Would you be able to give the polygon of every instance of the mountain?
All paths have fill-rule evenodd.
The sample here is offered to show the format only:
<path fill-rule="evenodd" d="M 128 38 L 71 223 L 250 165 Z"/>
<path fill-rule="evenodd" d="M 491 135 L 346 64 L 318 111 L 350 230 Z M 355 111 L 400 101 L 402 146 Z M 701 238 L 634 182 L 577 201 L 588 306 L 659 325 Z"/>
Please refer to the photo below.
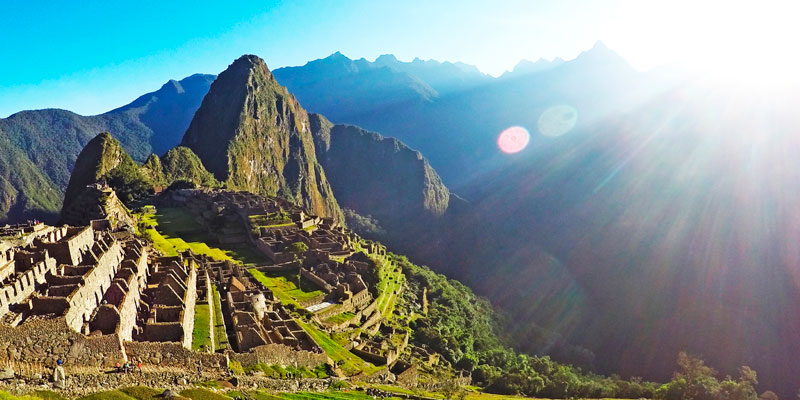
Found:
<path fill-rule="evenodd" d="M 800 372 L 800 351 L 793 336 L 800 324 L 790 311 L 800 307 L 794 269 L 797 214 L 798 170 L 790 151 L 799 147 L 790 132 L 800 123 L 787 107 L 797 101 L 790 90 L 768 94 L 744 93 L 691 81 L 679 74 L 640 73 L 600 42 L 574 59 L 529 73 L 511 73 L 492 82 L 432 97 L 429 101 L 408 102 L 368 113 L 352 112 L 333 122 L 356 125 L 396 137 L 426 155 L 445 183 L 470 201 L 459 207 L 449 207 L 439 225 L 427 232 L 407 231 L 404 236 L 418 239 L 401 249 L 412 258 L 471 285 L 514 316 L 515 326 L 509 332 L 529 351 L 552 354 L 558 343 L 531 339 L 540 326 L 554 329 L 568 342 L 587 347 L 595 356 L 569 350 L 566 358 L 607 371 L 665 380 L 671 372 L 673 356 L 683 349 L 700 353 L 731 376 L 742 363 L 755 367 L 763 384 L 787 395 L 797 392 L 793 377 Z M 494 145 L 499 131 L 514 125 L 528 128 L 532 137 L 527 149 L 513 156 L 500 153 Z M 353 87 L 334 101 L 307 108 L 326 115 L 343 115 L 348 111 L 340 106 L 370 95 Z M 559 111 L 571 124 L 559 135 L 551 137 L 542 117 L 550 110 Z M 314 91 L 288 79 L 286 84 L 304 105 Z M 321 70 L 313 87 L 337 80 L 338 71 Z M 304 67 L 286 71 L 279 79 L 304 72 Z"/>
<path fill-rule="evenodd" d="M 0 146 L 7 147 L 3 153 L 15 156 L 15 164 L 6 166 L 2 163 L 8 159 L 0 160 L 0 172 L 7 190 L 3 190 L 5 199 L 0 202 L 0 220 L 19 221 L 33 216 L 53 223 L 61 205 L 60 197 L 67 186 L 79 152 L 93 137 L 102 132 L 111 132 L 135 161 L 143 162 L 153 152 L 162 152 L 178 144 L 194 113 L 215 76 L 196 74 L 179 81 L 170 81 L 157 91 L 143 95 L 129 105 L 95 116 L 82 116 L 66 110 L 51 109 L 20 112 L 0 120 Z"/>
<path fill-rule="evenodd" d="M 434 60 L 423 60 L 417 57 L 411 62 L 401 62 L 394 55 L 385 54 L 378 57 L 370 66 L 375 67 L 386 67 L 392 70 L 405 73 L 417 78 L 431 87 L 440 94 L 444 94 L 454 91 L 460 91 L 466 88 L 488 83 L 492 81 L 492 77 L 481 72 L 474 66 L 459 62 L 454 63 L 448 62 L 441 62 Z M 363 58 L 360 63 L 368 63 Z"/>
<path fill-rule="evenodd" d="M 135 193 L 152 187 L 153 183 L 122 147 L 120 143 L 107 132 L 103 132 L 88 142 L 77 158 L 76 163 L 64 196 L 62 212 L 62 219 L 64 215 L 63 210 L 71 209 L 73 201 L 90 185 L 102 181 L 106 181 L 117 190 L 118 194 L 125 200 L 133 200 Z"/>
<path fill-rule="evenodd" d="M 461 190 L 477 175 L 507 162 L 494 145 L 498 134 L 512 125 L 527 127 L 537 137 L 539 115 L 553 107 L 565 106 L 575 110 L 575 122 L 578 127 L 591 124 L 610 113 L 625 109 L 660 89 L 641 85 L 643 76 L 635 71 L 617 54 L 599 42 L 593 48 L 568 61 L 551 63 L 551 67 L 535 73 L 513 74 L 500 79 L 476 74 L 474 68 L 457 64 L 415 61 L 410 63 L 402 63 L 389 56 L 382 56 L 373 63 L 363 60 L 351 60 L 339 53 L 324 59 L 310 62 L 300 67 L 282 68 L 275 71 L 275 78 L 288 88 L 308 110 L 322 114 L 335 123 L 351 124 L 397 138 L 426 156 L 448 186 Z M 387 88 L 387 78 L 375 74 L 385 69 L 382 74 L 407 75 L 415 80 L 391 80 L 394 84 Z M 417 81 L 430 88 L 429 92 L 421 92 Z M 441 78 L 453 76 L 444 87 Z"/>
<path fill-rule="evenodd" d="M 209 171 L 232 188 L 270 195 L 280 194 L 294 200 L 321 216 L 343 221 L 343 216 L 322 167 L 317 161 L 308 115 L 290 93 L 275 80 L 263 60 L 256 56 L 247 55 L 239 58 L 218 76 L 201 104 L 183 138 L 182 145 L 192 149 Z"/>
<path fill-rule="evenodd" d="M 310 62 L 300 67 L 289 67 L 276 69 L 273 74 L 280 84 L 286 86 L 288 90 L 296 95 L 303 106 L 309 110 L 321 113 L 334 122 L 353 122 L 356 115 L 382 115 L 387 110 L 394 109 L 402 105 L 428 104 L 439 95 L 432 87 L 418 78 L 405 72 L 397 71 L 387 67 L 379 67 L 365 60 L 352 60 L 338 52 L 326 58 Z"/>
<path fill-rule="evenodd" d="M 510 71 L 505 72 L 500 78 L 501 79 L 518 78 L 525 75 L 539 73 L 562 65 L 565 61 L 561 58 L 558 57 L 552 60 L 547 60 L 542 58 L 534 62 L 527 60 L 522 60 Z"/>
<path fill-rule="evenodd" d="M 341 206 L 377 220 L 378 225 L 394 237 L 406 235 L 408 231 L 421 231 L 432 221 L 444 215 L 450 202 L 450 193 L 436 172 L 422 155 L 394 138 L 387 138 L 352 125 L 334 125 L 320 114 L 310 114 L 309 118 L 318 158 L 323 167 Z"/>
<path fill-rule="evenodd" d="M 178 81 L 170 80 L 157 91 L 143 95 L 129 104 L 106 113 L 103 115 L 112 115 L 125 114 L 133 120 L 138 120 L 152 131 L 149 142 L 150 146 L 149 153 L 162 154 L 178 144 L 192 119 L 203 98 L 208 91 L 216 76 L 207 74 L 195 74 Z M 141 156 L 136 158 L 141 160 Z"/>
<path fill-rule="evenodd" d="M 24 152 L 18 149 L 0 129 L 0 180 L 0 221 L 11 218 L 20 219 L 35 219 L 50 220 L 56 218 L 55 212 L 61 203 L 61 191 L 48 176 L 44 174 L 30 159 Z"/>

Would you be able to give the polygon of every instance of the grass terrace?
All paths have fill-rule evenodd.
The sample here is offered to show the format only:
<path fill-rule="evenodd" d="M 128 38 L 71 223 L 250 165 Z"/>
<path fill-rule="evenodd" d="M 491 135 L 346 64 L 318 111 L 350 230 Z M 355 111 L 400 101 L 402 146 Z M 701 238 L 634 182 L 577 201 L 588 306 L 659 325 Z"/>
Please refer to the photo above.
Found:
<path fill-rule="evenodd" d="M 153 206 L 148 206 L 143 213 L 139 214 L 139 220 L 146 227 L 146 233 L 154 243 L 155 247 L 168 256 L 173 256 L 184 250 L 189 249 L 198 254 L 204 254 L 221 261 L 227 260 L 244 264 L 262 264 L 268 262 L 266 258 L 254 249 L 249 247 L 241 248 L 228 248 L 212 247 L 207 244 L 215 241 L 195 219 L 193 215 L 189 210 L 182 208 L 161 208 L 157 210 Z"/>
<path fill-rule="evenodd" d="M 351 312 L 342 312 L 344 313 L 337 314 L 332 316 L 326 320 L 325 321 L 325 322 L 333 324 L 339 324 L 349 320 L 356 316 L 355 315 L 355 314 Z"/>
<path fill-rule="evenodd" d="M 221 307 L 221 301 L 220 294 L 215 284 L 211 284 L 212 292 L 212 296 L 211 301 L 213 301 L 214 319 L 214 333 L 215 349 L 228 349 L 228 339 Z"/>
<path fill-rule="evenodd" d="M 402 288 L 405 278 L 400 267 L 383 258 L 372 258 L 379 265 L 378 270 L 379 279 L 378 286 L 378 309 L 387 319 L 391 319 L 393 314 L 397 298 Z"/>
<path fill-rule="evenodd" d="M 192 350 L 200 350 L 206 348 L 211 348 L 212 343 L 210 326 L 211 322 L 211 317 L 210 308 L 208 303 L 203 304 L 197 303 L 195 307 L 195 317 L 194 326 L 192 334 Z"/>
<path fill-rule="evenodd" d="M 249 271 L 255 278 L 265 286 L 273 291 L 280 301 L 286 304 L 293 304 L 297 307 L 302 308 L 299 303 L 322 296 L 324 293 L 313 284 L 306 279 L 300 277 L 298 273 L 284 273 L 276 274 L 274 273 L 266 274 L 252 267 Z M 299 288 L 296 283 L 299 279 Z"/>
<path fill-rule="evenodd" d="M 355 375 L 362 371 L 368 375 L 377 372 L 381 368 L 363 360 L 343 347 L 329 336 L 312 325 L 301 321 L 296 321 L 314 340 L 342 370 L 348 375 Z"/>

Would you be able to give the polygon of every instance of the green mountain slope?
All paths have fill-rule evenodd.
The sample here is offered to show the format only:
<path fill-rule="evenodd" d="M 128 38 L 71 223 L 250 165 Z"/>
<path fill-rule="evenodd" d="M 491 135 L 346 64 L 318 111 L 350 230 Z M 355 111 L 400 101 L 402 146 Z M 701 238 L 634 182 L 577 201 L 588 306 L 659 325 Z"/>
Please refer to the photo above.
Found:
<path fill-rule="evenodd" d="M 19 221 L 31 216 L 25 210 L 39 209 L 38 216 L 53 223 L 61 205 L 60 197 L 67 186 L 78 155 L 83 147 L 100 132 L 111 132 L 133 159 L 142 163 L 152 152 L 160 153 L 178 144 L 195 111 L 215 76 L 197 74 L 179 81 L 170 81 L 157 91 L 142 96 L 127 106 L 97 116 L 83 116 L 65 110 L 51 109 L 27 111 L 20 112 L 0 120 L 0 130 L 4 138 L 2 163 L 11 163 L 12 157 L 16 157 L 12 168 L 3 169 L 4 189 L 0 193 L 0 221 Z M 9 203 L 11 197 L 21 201 Z"/>
<path fill-rule="evenodd" d="M 319 161 L 323 166 L 341 206 L 353 210 L 362 215 L 368 215 L 378 220 L 378 224 L 390 234 L 399 229 L 418 228 L 441 216 L 446 212 L 450 199 L 450 193 L 434 170 L 422 155 L 396 139 L 383 137 L 379 134 L 348 125 L 334 125 L 320 114 L 310 114 L 309 118 Z"/>
<path fill-rule="evenodd" d="M 318 215 L 343 220 L 342 214 L 321 165 L 317 161 L 307 113 L 287 90 L 276 82 L 263 60 L 255 56 L 245 55 L 233 62 L 213 83 L 185 134 L 182 144 L 195 152 L 209 171 L 231 188 L 269 195 L 279 194 L 292 199 Z"/>

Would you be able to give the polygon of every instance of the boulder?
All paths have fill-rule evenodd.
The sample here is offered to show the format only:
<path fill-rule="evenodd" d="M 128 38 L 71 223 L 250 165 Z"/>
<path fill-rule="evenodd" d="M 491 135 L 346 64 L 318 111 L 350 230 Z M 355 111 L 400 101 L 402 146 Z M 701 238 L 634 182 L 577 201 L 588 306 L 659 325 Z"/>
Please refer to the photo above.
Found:
<path fill-rule="evenodd" d="M 15 370 L 11 367 L 7 367 L 0 369 L 0 380 L 9 380 L 14 378 L 15 376 Z"/>

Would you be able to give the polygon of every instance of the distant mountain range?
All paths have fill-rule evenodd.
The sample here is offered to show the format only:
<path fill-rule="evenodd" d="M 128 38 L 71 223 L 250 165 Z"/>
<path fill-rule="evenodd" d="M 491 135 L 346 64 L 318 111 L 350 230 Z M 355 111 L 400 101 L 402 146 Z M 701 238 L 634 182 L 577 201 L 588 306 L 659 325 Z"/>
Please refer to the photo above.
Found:
<path fill-rule="evenodd" d="M 796 392 L 795 378 L 800 373 L 798 255 L 800 208 L 800 166 L 796 160 L 798 116 L 792 109 L 799 97 L 790 91 L 759 96 L 695 81 L 670 71 L 637 72 L 601 42 L 572 60 L 521 62 L 514 70 L 494 79 L 465 64 L 415 60 L 405 63 L 388 54 L 373 61 L 352 60 L 339 53 L 301 66 L 275 69 L 271 75 L 293 95 L 304 111 L 280 112 L 294 102 L 281 94 L 281 103 L 253 101 L 251 111 L 302 128 L 306 122 L 316 159 L 345 217 L 398 250 L 476 288 L 513 315 L 510 333 L 528 350 L 611 372 L 665 379 L 673 368 L 674 357 L 680 349 L 698 353 L 730 375 L 743 363 L 758 369 L 761 383 L 787 396 Z M 56 212 L 79 150 L 97 133 L 108 130 L 139 163 L 180 143 L 192 145 L 205 166 L 223 181 L 240 162 L 218 166 L 210 146 L 183 136 L 215 77 L 198 75 L 167 85 L 123 108 L 89 118 L 61 110 L 25 111 L 0 121 L 0 170 L 0 215 L 17 219 Z M 532 140 L 524 151 L 509 156 L 496 149 L 497 134 L 511 126 L 526 127 Z M 282 155 L 310 146 L 308 137 L 272 153 L 255 140 L 259 152 Z M 216 122 L 204 111 L 197 120 L 209 119 L 191 132 L 207 130 Z M 294 186 L 288 194 L 313 193 L 315 188 Z M 246 115 L 245 129 L 263 123 Z M 564 128 L 556 136 L 547 123 Z M 212 115 L 224 115 L 218 102 Z M 301 183 L 313 175 L 302 173 Z"/>
<path fill-rule="evenodd" d="M 212 75 L 195 74 L 180 81 L 170 81 L 154 92 L 143 95 L 128 105 L 96 116 L 82 116 L 65 110 L 51 109 L 20 112 L 0 120 L 0 147 L 4 148 L 3 154 L 11 154 L 14 162 L 7 162 L 5 157 L 0 158 L 0 185 L 6 189 L 0 192 L 0 219 L 19 220 L 29 218 L 37 218 L 54 222 L 61 207 L 61 200 L 79 152 L 89 141 L 101 132 L 112 132 L 133 159 L 142 163 L 151 153 L 161 154 L 179 143 L 195 112 L 216 76 Z"/>

